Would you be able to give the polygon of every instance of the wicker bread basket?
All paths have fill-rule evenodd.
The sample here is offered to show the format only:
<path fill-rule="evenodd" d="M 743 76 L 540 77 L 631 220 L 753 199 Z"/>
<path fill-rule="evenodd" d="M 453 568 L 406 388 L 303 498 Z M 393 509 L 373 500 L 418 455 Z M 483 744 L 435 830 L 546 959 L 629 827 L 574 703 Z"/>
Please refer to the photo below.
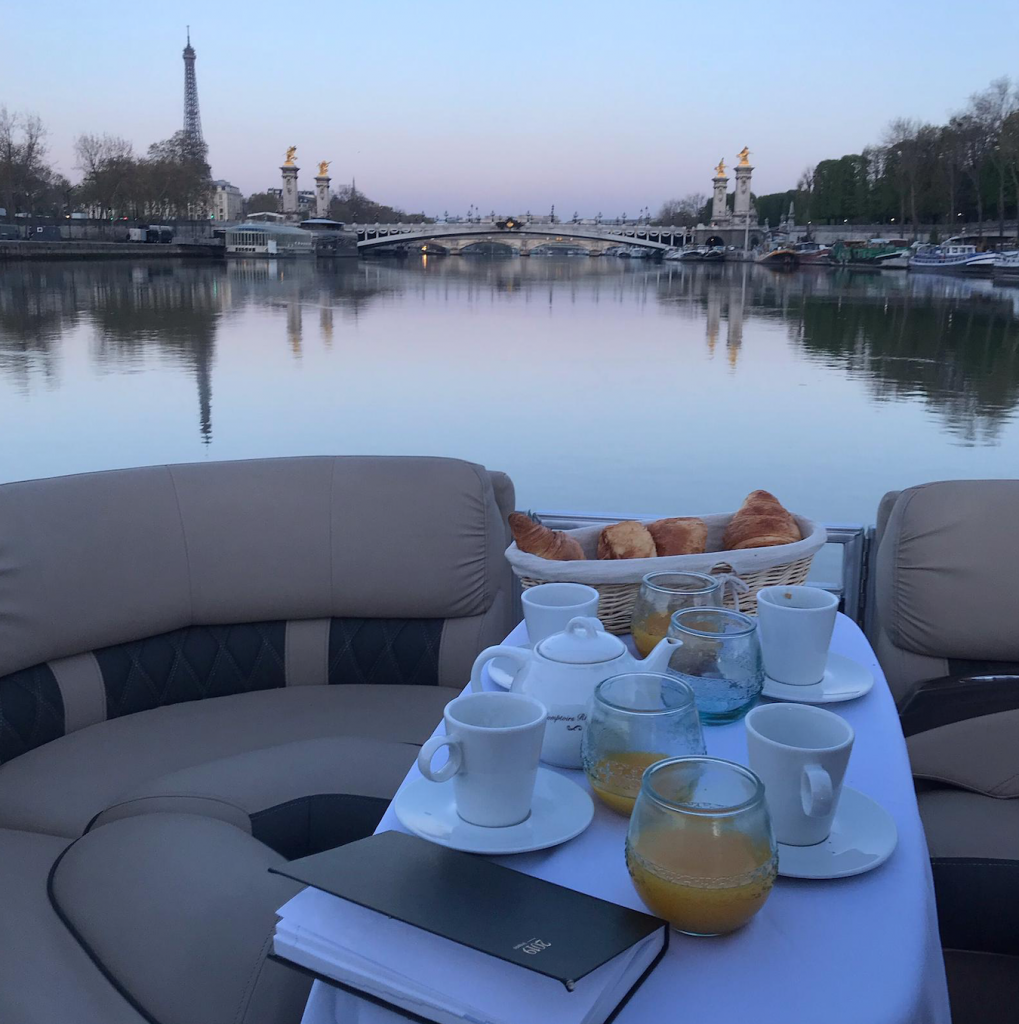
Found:
<path fill-rule="evenodd" d="M 733 513 L 701 516 L 708 528 L 707 551 L 701 554 L 614 560 L 597 560 L 596 553 L 601 524 L 564 531 L 580 543 L 588 560 L 553 561 L 520 551 L 514 541 L 506 551 L 506 556 L 524 589 L 548 582 L 578 582 L 594 587 L 600 594 L 598 614 L 608 632 L 619 634 L 629 633 L 632 609 L 644 574 L 659 571 L 689 571 L 738 577 L 747 588 L 725 587 L 725 605 L 753 615 L 757 610 L 756 594 L 760 588 L 771 585 L 795 585 L 805 583 L 814 554 L 826 543 L 826 531 L 823 526 L 801 516 L 794 516 L 804 539 L 791 544 L 731 551 L 720 550 L 724 531 Z"/>

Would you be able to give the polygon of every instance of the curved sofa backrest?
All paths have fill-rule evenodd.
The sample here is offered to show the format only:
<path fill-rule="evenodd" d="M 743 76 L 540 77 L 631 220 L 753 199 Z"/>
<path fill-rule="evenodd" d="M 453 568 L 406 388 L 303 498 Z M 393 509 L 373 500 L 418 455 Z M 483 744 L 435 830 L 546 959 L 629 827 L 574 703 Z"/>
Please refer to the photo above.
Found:
<path fill-rule="evenodd" d="M 877 548 L 874 577 L 874 614 L 869 633 L 894 695 L 901 698 L 913 683 L 949 674 L 1010 670 L 1019 660 L 1019 638 L 1014 627 L 1014 589 L 1019 570 L 1019 548 L 1015 541 L 1015 525 L 1019 512 L 1019 480 L 959 480 L 925 484 L 887 495 L 879 507 Z"/>
<path fill-rule="evenodd" d="M 404 457 L 311 457 L 150 467 L 0 485 L 0 680 L 19 680 L 0 693 L 6 711 L 43 694 L 31 711 L 38 716 L 56 701 L 77 708 L 60 731 L 94 721 L 101 712 L 82 708 L 71 679 L 82 677 L 82 665 L 51 672 L 54 663 L 95 651 L 109 700 L 111 677 L 136 669 L 143 659 L 215 658 L 223 652 L 269 685 L 279 685 L 276 661 L 284 674 L 298 670 L 309 649 L 327 646 L 332 667 L 356 653 L 355 634 L 363 646 L 398 650 L 393 636 L 413 634 L 411 646 L 434 654 L 434 681 L 459 686 L 477 647 L 499 640 L 511 625 L 511 576 L 503 554 L 507 541 L 506 517 L 514 497 L 507 477 L 459 460 Z M 123 714 L 139 707 L 138 700 L 125 698 Z M 173 696 L 158 692 L 149 702 L 172 702 Z"/>

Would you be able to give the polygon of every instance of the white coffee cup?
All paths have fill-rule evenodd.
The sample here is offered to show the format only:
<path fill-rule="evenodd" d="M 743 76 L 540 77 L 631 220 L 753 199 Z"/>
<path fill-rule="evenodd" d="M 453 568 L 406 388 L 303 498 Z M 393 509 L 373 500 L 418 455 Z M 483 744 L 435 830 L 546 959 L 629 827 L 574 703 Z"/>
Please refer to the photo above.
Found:
<path fill-rule="evenodd" d="M 578 616 L 597 617 L 599 594 L 594 588 L 581 584 L 565 582 L 543 584 L 524 590 L 521 599 L 529 640 L 533 645 L 555 633 L 562 632 L 573 618 Z"/>
<path fill-rule="evenodd" d="M 745 718 L 750 767 L 764 782 L 766 800 L 777 841 L 788 845 L 807 846 L 823 842 L 830 833 L 854 739 L 853 728 L 841 717 L 816 706 L 786 703 L 757 706 Z"/>
<path fill-rule="evenodd" d="M 501 692 L 467 693 L 451 701 L 444 709 L 445 736 L 434 736 L 421 747 L 417 763 L 422 775 L 431 781 L 441 783 L 453 778 L 457 813 L 466 821 L 480 826 L 499 827 L 517 824 L 529 816 L 548 710 L 542 703 L 526 695 Z M 430 762 L 435 753 L 444 746 L 448 748 L 448 760 L 439 769 L 433 769 Z"/>
<path fill-rule="evenodd" d="M 758 629 L 766 675 L 775 681 L 791 685 L 813 685 L 823 679 L 838 608 L 838 597 L 828 592 L 814 587 L 777 585 L 762 588 L 757 592 Z"/>

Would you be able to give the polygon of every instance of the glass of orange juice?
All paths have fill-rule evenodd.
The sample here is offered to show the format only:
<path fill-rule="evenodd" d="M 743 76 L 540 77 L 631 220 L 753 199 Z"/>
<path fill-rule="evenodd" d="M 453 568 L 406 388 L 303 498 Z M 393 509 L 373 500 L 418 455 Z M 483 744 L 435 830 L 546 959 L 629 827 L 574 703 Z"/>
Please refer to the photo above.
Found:
<path fill-rule="evenodd" d="M 597 685 L 582 740 L 582 762 L 588 780 L 594 792 L 607 806 L 621 814 L 629 815 L 640 791 L 642 774 L 648 766 L 663 759 L 686 754 L 704 754 L 705 746 L 694 693 L 689 685 L 673 674 L 639 671 L 611 676 Z"/>
<path fill-rule="evenodd" d="M 672 613 L 690 607 L 723 607 L 721 580 L 715 577 L 695 572 L 661 571 L 644 575 L 631 617 L 631 632 L 635 645 L 642 656 L 646 657 L 662 638 L 667 636 Z"/>
<path fill-rule="evenodd" d="M 749 769 L 729 761 L 706 757 L 679 757 L 660 761 L 646 770 L 631 818 L 626 844 L 626 861 L 635 889 L 650 910 L 686 934 L 705 936 L 724 934 L 744 926 L 761 909 L 770 894 L 777 872 L 777 852 L 761 780 Z"/>

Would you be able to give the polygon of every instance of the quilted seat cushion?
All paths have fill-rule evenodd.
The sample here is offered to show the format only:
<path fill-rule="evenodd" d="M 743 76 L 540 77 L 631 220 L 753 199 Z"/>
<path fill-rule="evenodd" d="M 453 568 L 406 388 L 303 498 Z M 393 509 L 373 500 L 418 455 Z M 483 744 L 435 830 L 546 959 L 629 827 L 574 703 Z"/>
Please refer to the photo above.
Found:
<path fill-rule="evenodd" d="M 94 817 L 169 774 L 240 754 L 309 739 L 351 736 L 397 744 L 420 744 L 431 735 L 446 703 L 458 695 L 458 690 L 437 686 L 347 684 L 336 686 L 290 686 L 159 707 L 88 726 L 30 751 L 0 766 L 0 826 L 75 838 L 83 833 Z M 341 784 L 328 790 L 343 793 Z M 403 753 L 397 760 L 405 765 Z"/>
<path fill-rule="evenodd" d="M 284 860 L 240 829 L 216 819 L 192 815 L 153 813 L 123 819 L 95 829 L 68 847 L 50 876 L 50 900 L 70 931 L 107 979 L 138 1011 L 161 1024 L 292 1024 L 299 1022 L 310 984 L 306 977 L 268 959 L 277 908 L 302 888 L 299 884 L 268 871 Z"/>

